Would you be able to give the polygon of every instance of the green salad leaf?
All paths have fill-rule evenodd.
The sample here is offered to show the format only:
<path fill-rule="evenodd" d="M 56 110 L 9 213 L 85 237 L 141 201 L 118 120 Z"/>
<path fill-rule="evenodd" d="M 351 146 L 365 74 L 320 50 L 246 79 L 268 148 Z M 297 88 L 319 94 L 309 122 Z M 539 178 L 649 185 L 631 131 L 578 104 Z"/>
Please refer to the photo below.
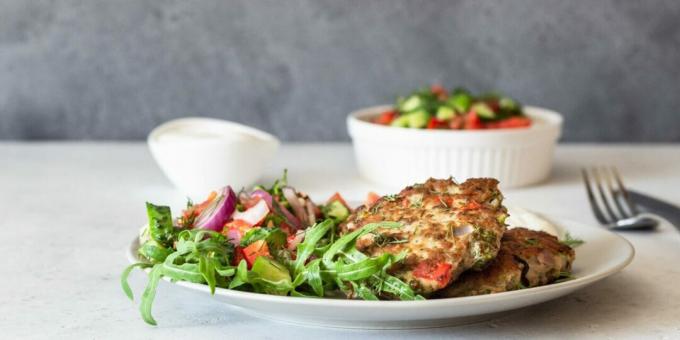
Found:
<path fill-rule="evenodd" d="M 307 229 L 305 236 L 304 241 L 297 246 L 297 255 L 294 265 L 293 272 L 297 275 L 304 266 L 305 263 L 314 250 L 317 244 L 321 239 L 324 236 L 331 230 L 334 225 L 334 221 L 328 219 Z"/>
<path fill-rule="evenodd" d="M 389 222 L 372 223 L 336 239 L 334 219 L 327 219 L 308 228 L 303 241 L 299 244 L 293 260 L 286 248 L 286 235 L 278 228 L 255 228 L 248 231 L 239 244 L 245 246 L 258 240 L 265 240 L 273 251 L 270 256 L 260 256 L 255 259 L 251 269 L 245 260 L 241 260 L 236 267 L 231 265 L 235 249 L 222 234 L 207 230 L 182 230 L 165 236 L 159 239 L 174 240 L 173 246 L 167 248 L 168 254 L 160 248 L 156 238 L 149 239 L 142 247 L 163 253 L 157 256 L 145 256 L 150 262 L 137 263 L 125 268 L 121 276 L 121 287 L 128 298 L 133 299 L 133 294 L 126 280 L 134 268 L 146 269 L 150 268 L 149 281 L 141 297 L 140 312 L 144 321 L 153 325 L 157 324 L 151 313 L 158 283 L 162 277 L 174 281 L 184 281 L 208 285 L 213 295 L 217 287 L 242 290 L 268 294 L 304 297 L 325 297 L 327 292 L 340 290 L 350 297 L 376 301 L 381 295 L 404 300 L 423 299 L 414 293 L 410 286 L 387 272 L 394 263 L 404 260 L 405 253 L 395 255 L 386 253 L 376 257 L 369 257 L 356 249 L 355 244 L 357 239 L 380 228 L 401 228 L 401 223 Z M 156 229 L 164 225 L 167 210 L 153 208 Z"/>
<path fill-rule="evenodd" d="M 166 277 L 172 281 L 186 281 L 196 283 L 206 283 L 213 294 L 216 287 L 227 287 L 229 278 L 237 272 L 230 264 L 233 253 L 233 247 L 223 235 L 213 231 L 197 229 L 199 230 L 183 230 L 177 234 L 176 250 L 171 253 L 160 263 L 153 264 L 147 263 L 136 263 L 126 268 L 121 275 L 121 286 L 128 297 L 132 299 L 132 292 L 127 282 L 130 272 L 135 268 L 152 268 L 149 277 L 149 281 L 141 298 L 140 311 L 144 320 L 148 323 L 154 325 L 156 324 L 151 314 L 151 309 L 158 283 L 161 278 Z"/>
<path fill-rule="evenodd" d="M 134 269 L 138 267 L 142 269 L 152 267 L 152 265 L 145 263 L 135 263 L 125 268 L 122 274 L 120 279 L 122 288 L 127 297 L 131 300 L 133 300 L 134 296 L 130 287 L 128 283 L 128 278 L 130 274 Z"/>
<path fill-rule="evenodd" d="M 140 246 L 138 250 L 139 254 L 153 263 L 160 263 L 164 261 L 166 257 L 173 253 L 172 249 L 164 247 L 154 240 L 149 240 Z"/>

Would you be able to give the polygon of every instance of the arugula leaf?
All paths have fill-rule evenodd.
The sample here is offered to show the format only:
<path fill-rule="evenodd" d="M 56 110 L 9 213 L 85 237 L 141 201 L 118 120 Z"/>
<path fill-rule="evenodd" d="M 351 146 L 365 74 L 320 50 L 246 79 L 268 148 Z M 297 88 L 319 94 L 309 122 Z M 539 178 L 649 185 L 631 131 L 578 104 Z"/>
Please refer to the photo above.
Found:
<path fill-rule="evenodd" d="M 346 281 L 353 281 L 362 280 L 370 277 L 377 273 L 381 272 L 383 267 L 390 261 L 392 255 L 388 253 L 385 253 L 377 257 L 367 258 L 357 262 L 346 264 L 341 261 L 336 262 L 335 266 L 338 279 Z"/>
<path fill-rule="evenodd" d="M 261 240 L 265 240 L 267 243 L 270 249 L 275 249 L 283 247 L 286 243 L 287 235 L 279 228 L 268 229 L 266 228 L 252 228 L 245 233 L 240 242 L 240 247 L 246 247 L 256 241 Z"/>
<path fill-rule="evenodd" d="M 184 259 L 178 258 L 183 254 L 176 252 L 167 257 L 163 264 L 158 265 L 161 269 L 161 274 L 170 278 L 175 281 L 179 280 L 197 283 L 202 283 L 205 281 L 203 275 L 200 273 L 198 264 L 183 262 Z M 181 263 L 174 263 L 177 259 Z"/>
<path fill-rule="evenodd" d="M 253 228 L 249 230 L 245 233 L 241 239 L 240 244 L 241 247 L 246 247 L 252 243 L 256 241 L 265 239 L 269 235 L 269 230 L 262 228 Z"/>
<path fill-rule="evenodd" d="M 298 273 L 295 278 L 292 284 L 295 290 L 300 286 L 305 283 L 311 287 L 316 296 L 323 297 L 324 295 L 324 279 L 321 274 L 321 266 L 320 268 L 321 260 L 319 259 L 314 259 L 307 264 L 305 268 Z M 294 290 L 290 293 L 294 292 L 301 293 Z"/>
<path fill-rule="evenodd" d="M 122 288 L 126 295 L 130 300 L 134 300 L 133 294 L 128 282 L 128 278 L 132 270 L 137 267 L 141 269 L 152 267 L 152 265 L 144 263 L 135 263 L 125 268 L 122 274 L 120 279 Z"/>
<path fill-rule="evenodd" d="M 248 274 L 247 264 L 245 260 L 241 260 L 236 270 L 234 277 L 228 287 L 229 289 L 233 289 L 243 285 L 249 283 Z"/>
<path fill-rule="evenodd" d="M 208 285 L 210 289 L 211 294 L 214 294 L 215 290 L 215 287 L 217 283 L 216 276 L 215 264 L 213 261 L 213 259 L 207 256 L 202 256 L 199 258 L 198 269 L 199 273 L 202 275 L 203 279 Z"/>
<path fill-rule="evenodd" d="M 223 235 L 213 231 L 205 230 L 185 230 L 176 235 L 176 250 L 167 256 L 163 262 L 154 265 L 149 275 L 149 280 L 141 299 L 140 310 L 142 317 L 147 323 L 155 325 L 156 323 L 151 314 L 151 309 L 159 281 L 162 277 L 166 277 L 173 281 L 185 281 L 197 283 L 207 283 L 213 295 L 217 286 L 226 286 L 227 279 L 237 272 L 229 264 L 233 252 L 233 248 Z M 132 298 L 132 293 L 126 280 L 132 269 L 137 267 L 144 268 L 151 267 L 151 264 L 139 263 L 126 268 L 121 275 L 121 285 L 127 297 Z"/>
<path fill-rule="evenodd" d="M 335 269 L 336 281 L 339 288 L 347 293 L 348 289 L 341 278 L 346 274 L 355 294 L 360 297 L 370 299 L 378 293 L 383 292 L 391 294 L 403 300 L 412 300 L 425 299 L 421 296 L 415 294 L 410 286 L 392 275 L 387 274 L 387 269 L 394 263 L 403 259 L 406 254 L 402 253 L 396 256 L 389 254 L 384 254 L 377 258 L 369 258 L 354 247 L 355 240 L 379 228 L 399 228 L 402 224 L 395 222 L 380 222 L 369 224 L 342 237 L 332 244 L 328 250 L 321 259 L 326 267 Z M 360 278 L 374 286 L 373 290 L 366 286 L 361 287 L 362 282 Z M 343 275 L 338 275 L 338 269 L 344 270 Z M 336 256 L 341 258 L 337 261 L 333 261 Z"/>
<path fill-rule="evenodd" d="M 157 324 L 151 313 L 152 306 L 159 280 L 161 279 L 162 273 L 162 269 L 161 265 L 155 265 L 151 271 L 149 275 L 149 282 L 143 293 L 141 302 L 140 307 L 140 312 L 144 321 L 152 325 L 156 325 Z"/>
<path fill-rule="evenodd" d="M 410 286 L 396 277 L 390 275 L 386 275 L 382 280 L 382 290 L 386 292 L 390 293 L 402 300 L 425 300 L 422 296 L 415 294 Z"/>
<path fill-rule="evenodd" d="M 316 245 L 322 237 L 328 233 L 334 225 L 334 221 L 327 219 L 320 223 L 318 223 L 306 230 L 304 241 L 297 246 L 297 256 L 293 266 L 293 274 L 297 276 L 304 266 L 305 263 L 309 257 L 314 252 Z"/>
<path fill-rule="evenodd" d="M 156 241 L 151 239 L 146 242 L 140 246 L 138 250 L 138 254 L 153 263 L 162 263 L 168 255 L 170 255 L 173 251 L 161 245 Z"/>
<path fill-rule="evenodd" d="M 375 301 L 379 300 L 379 298 L 375 295 L 371 289 L 367 287 L 364 283 L 360 283 L 358 284 L 354 282 L 351 282 L 351 285 L 355 294 L 356 295 L 364 300 Z"/>
<path fill-rule="evenodd" d="M 401 223 L 395 222 L 379 222 L 377 223 L 371 223 L 367 224 L 361 228 L 343 236 L 333 243 L 323 255 L 322 259 L 326 267 L 333 268 L 334 266 L 333 258 L 341 251 L 350 244 L 353 244 L 358 238 L 379 228 L 398 228 L 402 226 Z M 327 220 L 323 222 L 329 221 Z"/>
<path fill-rule="evenodd" d="M 315 259 L 308 264 L 304 274 L 306 281 L 316 294 L 318 296 L 324 296 L 324 292 L 323 281 L 321 276 L 320 269 L 321 259 Z"/>
<path fill-rule="evenodd" d="M 391 265 L 404 259 L 406 252 L 395 255 L 387 253 L 377 257 L 370 257 L 358 251 L 354 245 L 358 238 L 379 228 L 399 228 L 401 223 L 391 222 L 372 223 L 335 240 L 334 222 L 328 219 L 307 229 L 304 241 L 298 245 L 295 261 L 283 255 L 288 254 L 284 247 L 286 236 L 279 228 L 252 230 L 244 238 L 248 243 L 263 239 L 273 247 L 280 247 L 279 252 L 272 252 L 279 260 L 267 257 L 258 257 L 250 271 L 244 259 L 235 267 L 230 265 L 234 248 L 222 234 L 207 230 L 183 230 L 171 236 L 175 249 L 167 255 L 154 239 L 149 242 L 148 249 L 160 252 L 160 256 L 153 256 L 158 264 L 140 263 L 126 267 L 121 276 L 121 287 L 128 298 L 134 298 L 126 279 L 134 268 L 152 268 L 147 285 L 141 298 L 140 313 L 147 323 L 156 325 L 151 310 L 159 280 L 164 277 L 174 281 L 184 281 L 207 284 L 213 295 L 217 286 L 250 290 L 260 293 L 297 296 L 324 296 L 327 291 L 339 289 L 347 294 L 368 300 L 377 300 L 379 295 L 388 294 L 403 300 L 423 299 L 405 283 L 387 272 Z M 163 215 L 159 218 L 155 218 L 157 230 L 165 223 Z M 153 214 L 165 211 L 153 208 Z M 310 260 L 314 253 L 321 257 Z M 296 280 L 290 279 L 293 273 Z"/>

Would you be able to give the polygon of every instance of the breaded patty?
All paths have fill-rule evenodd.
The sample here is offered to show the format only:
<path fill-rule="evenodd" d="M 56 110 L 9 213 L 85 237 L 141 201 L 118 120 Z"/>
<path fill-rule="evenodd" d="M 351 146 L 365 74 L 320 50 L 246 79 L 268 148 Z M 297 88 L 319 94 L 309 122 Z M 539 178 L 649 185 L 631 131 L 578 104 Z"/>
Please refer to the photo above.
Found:
<path fill-rule="evenodd" d="M 462 274 L 458 280 L 439 293 L 439 297 L 453 297 L 477 295 L 501 292 L 549 284 L 565 274 L 570 273 L 575 254 L 573 249 L 559 242 L 556 237 L 541 231 L 535 231 L 523 228 L 514 228 L 507 231 L 502 238 L 501 248 L 496 258 L 482 271 L 469 271 Z"/>
<path fill-rule="evenodd" d="M 505 228 L 506 209 L 502 205 L 502 196 L 497 187 L 497 179 L 470 179 L 459 185 L 451 179 L 430 179 L 422 184 L 416 184 L 403 189 L 398 195 L 384 196 L 370 206 L 362 206 L 355 210 L 341 227 L 341 232 L 346 233 L 373 222 L 388 221 L 402 222 L 403 227 L 395 229 L 381 228 L 358 239 L 356 245 L 358 250 L 370 256 L 377 256 L 384 253 L 399 254 L 406 251 L 405 260 L 391 268 L 391 273 L 408 283 L 419 294 L 428 295 L 449 285 L 463 272 L 469 269 L 482 269 L 490 261 L 496 257 Z"/>

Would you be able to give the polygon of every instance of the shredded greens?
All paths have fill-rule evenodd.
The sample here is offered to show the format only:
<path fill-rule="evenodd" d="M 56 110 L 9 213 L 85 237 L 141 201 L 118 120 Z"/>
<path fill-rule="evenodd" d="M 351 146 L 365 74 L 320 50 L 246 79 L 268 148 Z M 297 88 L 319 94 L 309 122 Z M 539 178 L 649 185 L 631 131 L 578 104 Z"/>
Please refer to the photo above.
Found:
<path fill-rule="evenodd" d="M 233 266 L 234 246 L 220 233 L 205 230 L 169 229 L 162 221 L 168 221 L 170 210 L 165 207 L 149 209 L 150 222 L 149 230 L 152 237 L 147 243 L 160 247 L 154 235 L 162 235 L 163 240 L 174 241 L 174 245 L 152 254 L 140 246 L 140 254 L 145 261 L 128 266 L 121 275 L 121 286 L 127 296 L 133 300 L 132 291 L 126 280 L 134 268 L 150 269 L 148 283 L 141 297 L 140 310 L 143 320 L 156 326 L 151 310 L 160 278 L 166 278 L 172 281 L 186 281 L 208 285 L 212 294 L 217 287 L 269 294 L 305 297 L 323 297 L 332 295 L 332 291 L 340 290 L 349 297 L 370 300 L 383 296 L 405 300 L 424 299 L 415 293 L 409 285 L 388 273 L 390 267 L 404 258 L 406 254 L 393 255 L 385 254 L 375 257 L 369 257 L 355 249 L 355 243 L 358 238 L 381 228 L 400 228 L 401 224 L 393 222 L 372 223 L 337 239 L 334 219 L 326 219 L 306 229 L 304 240 L 298 244 L 294 258 L 285 248 L 287 235 L 278 228 L 252 228 L 239 240 L 242 247 L 259 240 L 266 240 L 271 256 L 259 256 L 249 269 L 245 259 Z"/>

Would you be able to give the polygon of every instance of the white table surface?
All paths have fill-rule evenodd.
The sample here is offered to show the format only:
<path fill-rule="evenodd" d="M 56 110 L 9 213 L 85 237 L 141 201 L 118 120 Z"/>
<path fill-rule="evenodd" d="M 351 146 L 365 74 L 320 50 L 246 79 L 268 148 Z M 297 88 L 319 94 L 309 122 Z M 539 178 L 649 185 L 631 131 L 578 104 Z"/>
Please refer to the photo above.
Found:
<path fill-rule="evenodd" d="M 560 299 L 509 313 L 502 318 L 483 323 L 458 327 L 407 331 L 366 331 L 301 327 L 253 318 L 216 301 L 209 296 L 174 286 L 166 282 L 160 284 L 154 310 L 159 327 L 148 326 L 139 317 L 136 305 L 126 299 L 119 287 L 119 274 L 127 264 L 123 251 L 145 220 L 144 201 L 181 206 L 185 198 L 172 188 L 153 162 L 145 146 L 140 143 L 5 143 L 0 144 L 0 246 L 2 278 L 0 282 L 0 338 L 91 339 L 97 338 L 130 339 L 293 338 L 480 338 L 494 337 L 523 338 L 680 338 L 680 233 L 666 223 L 654 233 L 622 233 L 638 251 L 632 264 L 621 272 L 589 288 Z M 680 200 L 680 145 L 562 145 L 557 149 L 555 169 L 549 182 L 529 188 L 505 191 L 506 201 L 550 215 L 556 215 L 596 225 L 585 198 L 579 175 L 579 167 L 597 164 L 616 165 L 630 186 L 678 204 Z M 264 179 L 276 178 L 282 168 L 289 168 L 289 182 L 321 201 L 337 190 L 351 199 L 360 199 L 370 190 L 388 194 L 388 189 L 375 187 L 358 178 L 349 145 L 341 144 L 284 145 Z M 147 276 L 138 272 L 131 276 L 133 291 L 141 292 Z"/>

